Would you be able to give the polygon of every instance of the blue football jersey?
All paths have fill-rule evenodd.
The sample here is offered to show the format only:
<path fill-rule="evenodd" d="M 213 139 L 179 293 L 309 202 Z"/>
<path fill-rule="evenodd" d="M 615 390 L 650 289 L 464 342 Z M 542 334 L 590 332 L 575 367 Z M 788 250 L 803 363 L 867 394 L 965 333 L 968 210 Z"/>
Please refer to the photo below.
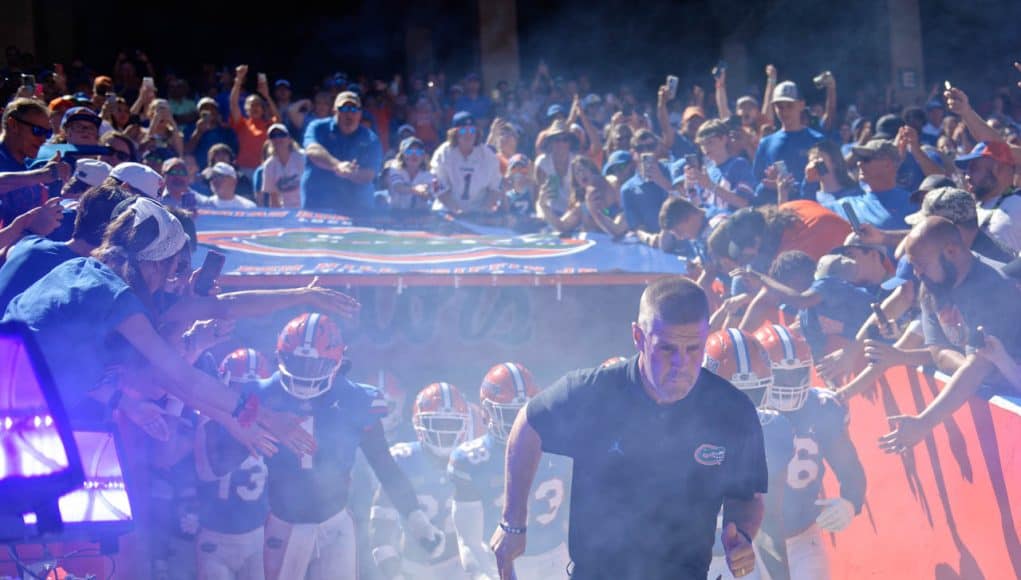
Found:
<path fill-rule="evenodd" d="M 400 557 L 422 564 L 432 564 L 446 561 L 458 554 L 456 534 L 452 518 L 453 485 L 446 471 L 444 461 L 431 455 L 418 441 L 395 444 L 389 449 L 394 460 L 410 481 L 417 495 L 419 506 L 434 525 L 445 533 L 445 550 L 435 558 L 431 558 L 417 541 L 400 533 L 398 519 L 392 518 L 387 522 L 373 516 L 374 543 L 393 541 L 396 548 L 399 544 Z M 374 499 L 374 508 L 393 508 L 385 493 L 379 488 Z"/>
<path fill-rule="evenodd" d="M 335 376 L 332 388 L 315 398 L 304 400 L 293 397 L 283 389 L 278 373 L 261 384 L 257 392 L 263 404 L 276 411 L 292 413 L 302 418 L 302 426 L 312 434 L 317 446 L 314 454 L 299 456 L 283 445 L 275 455 L 265 460 L 269 470 L 269 502 L 274 515 L 290 523 L 321 523 L 347 507 L 352 468 L 363 434 L 378 423 L 380 417 L 386 413 L 386 404 L 380 393 L 374 387 L 350 382 L 342 376 Z"/>
<path fill-rule="evenodd" d="M 841 495 L 850 500 L 859 508 L 864 496 L 864 473 L 859 476 L 860 466 L 855 453 L 845 470 L 843 465 L 835 465 L 834 461 L 847 461 L 826 451 L 837 443 L 849 446 L 848 424 L 849 418 L 846 407 L 828 390 L 811 387 L 804 406 L 796 411 L 782 413 L 789 419 L 794 431 L 794 457 L 788 462 L 784 503 L 784 519 L 788 537 L 797 534 L 813 524 L 820 512 L 820 507 L 814 504 L 821 495 L 822 482 L 828 462 L 840 475 L 842 471 L 851 475 L 841 482 Z"/>
<path fill-rule="evenodd" d="M 785 471 L 794 454 L 794 432 L 793 427 L 787 418 L 782 414 L 774 410 L 766 409 L 758 409 L 758 414 L 763 433 L 763 437 L 767 466 L 771 481 L 773 481 L 777 472 Z M 722 530 L 722 508 L 718 517 L 713 549 L 714 556 L 722 556 L 724 553 L 720 537 Z M 778 490 L 770 489 L 768 494 L 779 493 L 783 494 L 785 490 Z M 767 508 L 766 518 L 772 516 Z"/>
<path fill-rule="evenodd" d="M 545 553 L 567 542 L 572 462 L 569 458 L 550 454 L 543 454 L 532 488 L 528 511 L 528 540 L 525 555 L 531 556 Z M 496 529 L 502 516 L 505 466 L 505 444 L 488 434 L 460 445 L 451 455 L 449 471 L 461 497 L 466 501 L 478 500 L 482 502 L 484 517 L 484 534 L 488 534 Z"/>
<path fill-rule="evenodd" d="M 200 524 L 202 528 L 225 534 L 242 534 L 263 526 L 269 511 L 266 487 L 268 471 L 263 459 L 258 456 L 249 456 L 234 470 L 222 476 L 216 477 L 212 472 L 201 446 L 197 446 L 198 480 L 197 484 L 198 510 Z"/>

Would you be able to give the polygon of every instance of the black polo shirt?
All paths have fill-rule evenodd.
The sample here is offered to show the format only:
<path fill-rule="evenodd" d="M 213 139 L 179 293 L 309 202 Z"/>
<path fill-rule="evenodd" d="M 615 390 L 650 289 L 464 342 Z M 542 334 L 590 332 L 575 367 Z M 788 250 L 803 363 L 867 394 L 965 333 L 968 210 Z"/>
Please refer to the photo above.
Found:
<path fill-rule="evenodd" d="M 754 406 L 746 396 L 728 382 L 702 369 L 690 395 L 671 405 L 657 405 L 642 388 L 636 355 L 626 364 L 571 372 L 527 404 L 527 420 L 541 438 L 544 451 L 574 458 L 569 543 L 575 580 L 663 580 L 706 579 L 718 516 L 724 498 L 751 499 L 756 492 L 766 492 L 768 478 L 761 429 Z"/>

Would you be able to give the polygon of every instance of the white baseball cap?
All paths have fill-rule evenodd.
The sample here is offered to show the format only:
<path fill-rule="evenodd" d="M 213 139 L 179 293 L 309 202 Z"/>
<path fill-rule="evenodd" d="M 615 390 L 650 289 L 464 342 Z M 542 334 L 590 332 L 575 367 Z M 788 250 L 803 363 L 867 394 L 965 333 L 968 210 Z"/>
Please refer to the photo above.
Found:
<path fill-rule="evenodd" d="M 126 184 L 152 198 L 157 198 L 164 184 L 162 176 L 158 172 L 147 166 L 139 163 L 127 162 L 118 165 L 111 170 L 110 176 L 115 178 L 119 181 Z"/>
<path fill-rule="evenodd" d="M 81 158 L 75 165 L 75 171 L 72 178 L 92 186 L 98 186 L 108 177 L 111 171 L 112 167 L 104 161 L 86 158 Z"/>
<path fill-rule="evenodd" d="M 229 177 L 237 179 L 237 174 L 235 169 L 231 165 L 224 162 L 218 162 L 212 166 L 211 171 L 214 176 L 216 175 Z"/>

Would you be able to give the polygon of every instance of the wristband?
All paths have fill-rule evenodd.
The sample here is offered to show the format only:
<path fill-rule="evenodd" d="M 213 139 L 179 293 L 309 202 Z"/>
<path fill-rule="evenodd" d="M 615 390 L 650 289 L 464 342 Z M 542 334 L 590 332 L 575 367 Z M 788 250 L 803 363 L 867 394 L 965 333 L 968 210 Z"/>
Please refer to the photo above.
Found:
<path fill-rule="evenodd" d="M 505 533 L 515 535 L 521 535 L 525 534 L 527 530 L 527 526 L 516 527 L 510 526 L 506 520 L 502 520 L 499 522 L 499 526 Z"/>

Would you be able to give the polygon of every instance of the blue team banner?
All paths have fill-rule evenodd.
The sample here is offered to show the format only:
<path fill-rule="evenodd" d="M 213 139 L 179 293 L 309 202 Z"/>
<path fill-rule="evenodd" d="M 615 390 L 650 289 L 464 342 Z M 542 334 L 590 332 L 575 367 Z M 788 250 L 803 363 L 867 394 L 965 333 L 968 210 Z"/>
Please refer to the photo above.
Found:
<path fill-rule="evenodd" d="M 517 233 L 498 224 L 485 226 L 443 216 L 427 215 L 403 221 L 353 220 L 344 216 L 297 210 L 202 210 L 196 219 L 200 245 L 227 255 L 223 281 L 230 286 L 232 278 L 248 276 L 344 276 L 345 283 L 372 283 L 369 278 L 382 275 L 412 277 L 472 276 L 513 277 L 523 284 L 528 276 L 585 276 L 585 283 L 628 283 L 657 274 L 686 272 L 683 259 L 630 241 L 621 242 L 604 235 L 590 234 L 571 239 L 550 233 Z"/>

